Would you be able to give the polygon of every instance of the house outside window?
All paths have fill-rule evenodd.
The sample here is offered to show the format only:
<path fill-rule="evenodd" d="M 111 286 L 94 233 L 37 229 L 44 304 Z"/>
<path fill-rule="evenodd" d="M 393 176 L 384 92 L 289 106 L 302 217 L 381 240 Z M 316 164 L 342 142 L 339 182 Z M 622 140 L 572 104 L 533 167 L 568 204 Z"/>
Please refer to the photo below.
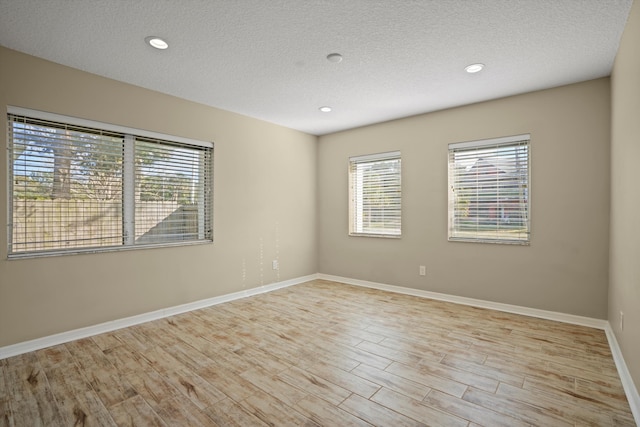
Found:
<path fill-rule="evenodd" d="M 85 120 L 13 107 L 8 108 L 9 186 L 9 218 L 8 255 L 12 258 L 197 243 L 212 241 L 211 215 L 212 211 L 212 162 L 213 144 Z"/>
<path fill-rule="evenodd" d="M 530 237 L 530 134 L 476 141 L 449 144 L 449 223 L 448 236 L 450 241 L 498 243 L 529 244 Z"/>
<path fill-rule="evenodd" d="M 393 237 L 397 238 L 401 236 L 401 159 L 400 152 L 393 152 L 351 157 L 349 162 L 349 235 L 354 236 L 387 237 Z"/>

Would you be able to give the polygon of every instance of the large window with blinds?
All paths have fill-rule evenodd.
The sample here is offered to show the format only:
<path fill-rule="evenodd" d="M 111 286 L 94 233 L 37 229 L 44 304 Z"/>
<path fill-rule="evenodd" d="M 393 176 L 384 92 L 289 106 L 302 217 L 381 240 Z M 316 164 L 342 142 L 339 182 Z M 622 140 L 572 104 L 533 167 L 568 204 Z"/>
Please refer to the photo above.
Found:
<path fill-rule="evenodd" d="M 100 251 L 163 245 L 189 244 L 212 241 L 212 164 L 213 144 L 47 113 L 10 107 L 8 113 L 9 185 L 8 257 L 18 257 Z"/>
<path fill-rule="evenodd" d="M 449 171 L 449 241 L 528 244 L 530 239 L 530 134 L 484 140 L 450 144 L 448 161 Z"/>
<path fill-rule="evenodd" d="M 349 234 L 353 236 L 396 237 L 401 237 L 401 159 L 400 152 L 389 152 L 379 154 L 351 157 L 349 161 L 349 176 L 350 200 L 349 209 L 350 225 Z"/>

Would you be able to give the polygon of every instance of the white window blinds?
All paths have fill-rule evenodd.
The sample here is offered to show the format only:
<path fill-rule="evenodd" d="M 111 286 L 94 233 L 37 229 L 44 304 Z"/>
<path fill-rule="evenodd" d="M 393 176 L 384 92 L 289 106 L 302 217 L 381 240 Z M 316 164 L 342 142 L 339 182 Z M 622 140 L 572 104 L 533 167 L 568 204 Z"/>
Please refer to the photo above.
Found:
<path fill-rule="evenodd" d="M 530 237 L 530 134 L 496 139 L 449 144 L 449 240 L 528 244 Z"/>
<path fill-rule="evenodd" d="M 393 237 L 400 237 L 401 233 L 401 161 L 400 152 L 391 152 L 379 154 L 351 157 L 349 163 L 350 199 L 349 215 L 350 219 L 350 235 Z"/>
<path fill-rule="evenodd" d="M 136 135 L 135 130 L 27 110 L 31 115 L 13 113 L 10 108 L 8 119 L 9 153 L 9 257 L 57 253 L 108 250 L 137 245 L 152 245 L 211 240 L 211 166 L 212 144 L 199 142 L 195 145 L 163 138 Z"/>
<path fill-rule="evenodd" d="M 173 144 L 163 141 L 147 138 L 135 138 L 135 180 L 137 188 L 135 203 L 135 243 L 139 244 L 199 240 L 204 239 L 206 233 L 210 239 L 210 216 L 204 214 L 211 201 L 208 189 L 210 180 L 210 151 L 197 147 Z"/>

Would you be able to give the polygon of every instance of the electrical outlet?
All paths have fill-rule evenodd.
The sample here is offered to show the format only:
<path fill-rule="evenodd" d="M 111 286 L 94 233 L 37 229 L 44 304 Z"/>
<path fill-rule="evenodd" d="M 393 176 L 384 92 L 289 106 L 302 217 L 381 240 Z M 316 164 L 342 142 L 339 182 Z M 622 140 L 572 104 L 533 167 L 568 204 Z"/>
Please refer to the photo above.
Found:
<path fill-rule="evenodd" d="M 426 274 L 426 266 L 420 266 L 419 269 L 419 275 L 421 276 L 425 276 Z"/>
<path fill-rule="evenodd" d="M 273 260 L 272 263 L 272 269 L 274 270 L 278 270 L 279 268 L 279 264 L 278 260 Z"/>
<path fill-rule="evenodd" d="M 620 330 L 623 331 L 624 325 L 624 314 L 621 310 L 620 312 Z"/>

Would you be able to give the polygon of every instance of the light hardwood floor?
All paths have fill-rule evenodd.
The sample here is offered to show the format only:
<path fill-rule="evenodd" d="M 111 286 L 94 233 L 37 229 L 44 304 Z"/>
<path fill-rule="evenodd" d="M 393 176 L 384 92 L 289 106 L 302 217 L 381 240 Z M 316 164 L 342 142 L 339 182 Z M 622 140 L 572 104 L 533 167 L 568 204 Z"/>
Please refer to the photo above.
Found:
<path fill-rule="evenodd" d="M 289 425 L 324 426 L 407 426 L 430 425 L 459 426 L 635 426 L 603 331 L 555 322 L 319 280 L 1 360 L 0 391 L 0 426 L 136 425 L 141 426 L 285 426 Z"/>

